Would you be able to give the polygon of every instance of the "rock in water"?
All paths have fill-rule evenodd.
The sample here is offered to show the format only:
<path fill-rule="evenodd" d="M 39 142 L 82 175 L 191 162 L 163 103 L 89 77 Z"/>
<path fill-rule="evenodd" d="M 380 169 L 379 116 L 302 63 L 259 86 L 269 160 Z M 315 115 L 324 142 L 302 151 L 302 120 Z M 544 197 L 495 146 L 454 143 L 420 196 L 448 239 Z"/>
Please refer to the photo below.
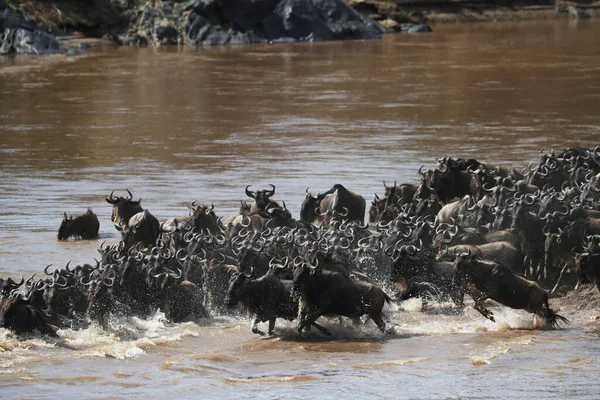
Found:
<path fill-rule="evenodd" d="M 172 42 L 176 35 L 184 43 L 199 45 L 246 44 L 248 43 L 339 40 L 350 39 L 379 39 L 383 33 L 390 33 L 392 30 L 361 14 L 341 0 L 197 0 L 182 9 L 174 7 L 167 2 L 162 2 L 156 7 L 146 6 L 126 35 L 119 37 L 125 43 L 139 43 L 143 41 L 157 45 Z M 168 28 L 161 30 L 159 24 Z M 164 36 L 171 38 L 164 41 Z"/>
<path fill-rule="evenodd" d="M 6 8 L 0 14 L 0 55 L 11 54 L 9 53 L 43 55 L 61 53 L 63 49 L 59 42 L 53 36 L 41 31 L 35 30 L 35 21 L 28 19 L 20 12 Z"/>

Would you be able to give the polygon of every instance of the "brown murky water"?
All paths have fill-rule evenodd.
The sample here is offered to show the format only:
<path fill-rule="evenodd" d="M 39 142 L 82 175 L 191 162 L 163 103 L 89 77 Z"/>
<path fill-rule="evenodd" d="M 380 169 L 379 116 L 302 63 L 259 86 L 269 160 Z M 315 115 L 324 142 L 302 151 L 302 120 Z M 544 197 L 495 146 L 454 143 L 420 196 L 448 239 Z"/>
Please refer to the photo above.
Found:
<path fill-rule="evenodd" d="M 219 216 L 235 213 L 245 185 L 277 185 L 276 195 L 297 215 L 306 188 L 324 191 L 337 181 L 367 196 L 383 190 L 381 181 L 416 182 L 418 167 L 444 155 L 469 156 L 510 166 L 523 166 L 536 158 L 540 149 L 599 145 L 600 137 L 600 23 L 594 20 L 440 26 L 430 35 L 390 35 L 379 41 L 191 49 L 96 48 L 89 56 L 67 59 L 61 57 L 0 59 L 0 275 L 36 273 L 49 263 L 91 262 L 100 241 L 59 242 L 54 238 L 63 212 L 80 213 L 90 206 L 101 218 L 101 237 L 111 244 L 119 240 L 109 220 L 110 207 L 103 199 L 114 189 L 129 188 L 158 219 L 188 214 L 185 204 L 195 199 L 213 203 Z M 360 398 L 365 396 L 415 398 L 597 398 L 600 348 L 598 336 L 586 328 L 599 312 L 594 306 L 576 310 L 563 300 L 553 299 L 552 304 L 573 321 L 567 330 L 539 331 L 529 315 L 504 308 L 494 310 L 500 322 L 490 323 L 468 306 L 463 315 L 424 314 L 415 302 L 388 311 L 399 334 L 385 337 L 369 325 L 360 332 L 331 323 L 335 339 L 325 339 L 316 333 L 298 338 L 292 324 L 278 324 L 279 339 L 262 340 L 252 336 L 246 320 L 219 318 L 200 324 L 166 324 L 159 315 L 149 320 L 130 319 L 115 322 L 110 333 L 94 328 L 78 332 L 63 330 L 58 341 L 36 337 L 20 338 L 0 329 L 0 389 L 3 398 L 68 397 L 221 397 Z"/>

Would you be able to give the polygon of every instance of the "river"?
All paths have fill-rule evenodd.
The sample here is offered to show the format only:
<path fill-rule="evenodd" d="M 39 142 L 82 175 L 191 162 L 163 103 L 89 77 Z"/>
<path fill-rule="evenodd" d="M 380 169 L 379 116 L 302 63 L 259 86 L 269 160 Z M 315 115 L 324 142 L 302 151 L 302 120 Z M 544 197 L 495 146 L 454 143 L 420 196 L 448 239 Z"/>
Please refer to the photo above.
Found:
<path fill-rule="evenodd" d="M 383 193 L 383 182 L 418 182 L 418 166 L 433 167 L 438 156 L 471 157 L 516 168 L 538 159 L 539 150 L 572 146 L 594 147 L 600 144 L 600 27 L 597 21 L 545 21 L 435 26 L 433 34 L 391 34 L 382 40 L 203 48 L 119 48 L 98 44 L 84 57 L 0 57 L 0 276 L 40 273 L 47 264 L 91 263 L 101 242 L 116 243 L 119 238 L 110 221 L 111 206 L 104 201 L 113 189 L 130 191 L 161 221 L 173 216 L 186 216 L 190 201 L 213 202 L 218 216 L 236 214 L 246 184 L 258 188 L 276 184 L 275 200 L 284 200 L 296 218 L 307 187 L 316 193 L 339 182 L 371 199 L 372 193 Z M 421 311 L 417 300 L 386 309 L 398 334 L 382 336 L 372 324 L 358 330 L 328 322 L 334 338 L 325 338 L 314 331 L 298 337 L 292 323 L 278 322 L 276 339 L 263 340 L 251 334 L 247 318 L 216 317 L 202 323 L 168 324 L 160 313 L 146 321 L 133 318 L 114 321 L 107 332 L 95 326 L 81 331 L 61 330 L 57 340 L 32 335 L 21 339 L 0 328 L 0 390 L 3 398 L 195 398 L 201 397 L 273 398 L 521 398 L 598 398 L 600 348 L 597 331 L 589 327 L 598 314 L 594 290 L 586 289 L 571 298 L 551 298 L 551 305 L 572 322 L 561 330 L 540 330 L 529 313 L 494 307 L 498 322 L 493 324 L 468 306 L 461 315 Z M 56 241 L 56 233 L 63 213 L 80 214 L 90 207 L 101 217 L 100 241 Z"/>

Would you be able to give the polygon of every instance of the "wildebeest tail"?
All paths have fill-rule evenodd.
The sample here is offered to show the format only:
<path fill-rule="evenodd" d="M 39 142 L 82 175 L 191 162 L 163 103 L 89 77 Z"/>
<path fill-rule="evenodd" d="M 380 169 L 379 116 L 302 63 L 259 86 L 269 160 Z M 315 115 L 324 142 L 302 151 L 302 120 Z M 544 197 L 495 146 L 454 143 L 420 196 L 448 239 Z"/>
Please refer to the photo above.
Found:
<path fill-rule="evenodd" d="M 384 298 L 388 305 L 390 306 L 392 305 L 392 301 L 393 301 L 385 292 L 384 294 Z"/>
<path fill-rule="evenodd" d="M 544 313 L 544 317 L 547 323 L 551 328 L 556 329 L 561 327 L 560 323 L 566 324 L 570 324 L 570 321 L 566 318 L 554 312 L 551 308 L 547 308 Z"/>

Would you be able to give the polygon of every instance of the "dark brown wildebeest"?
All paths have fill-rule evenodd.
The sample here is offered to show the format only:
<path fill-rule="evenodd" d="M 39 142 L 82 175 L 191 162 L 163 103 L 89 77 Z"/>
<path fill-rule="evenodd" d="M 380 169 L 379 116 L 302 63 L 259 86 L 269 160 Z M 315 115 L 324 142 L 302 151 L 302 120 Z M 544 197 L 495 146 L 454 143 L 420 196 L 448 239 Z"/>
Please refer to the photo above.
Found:
<path fill-rule="evenodd" d="M 68 217 L 66 213 L 64 213 L 64 217 L 59 228 L 57 236 L 57 240 L 65 240 L 71 237 L 85 239 L 94 239 L 98 238 L 99 227 L 100 225 L 97 215 L 89 208 L 86 213 L 73 218 L 73 216 Z"/>
<path fill-rule="evenodd" d="M 14 290 L 18 288 L 23 285 L 24 281 L 24 277 L 22 276 L 21 275 L 21 279 L 18 283 L 14 281 L 9 277 L 8 279 L 0 278 L 0 297 L 8 297 L 11 293 Z"/>
<path fill-rule="evenodd" d="M 29 300 L 29 296 L 25 297 L 20 293 L 14 293 L 8 297 L 0 299 L 0 327 L 8 329 L 18 334 L 22 334 L 32 332 L 36 330 L 42 334 L 46 334 L 50 336 L 57 337 L 57 328 L 49 324 L 47 316 L 38 308 L 32 305 Z"/>
<path fill-rule="evenodd" d="M 176 249 L 185 247 L 185 243 L 184 238 L 188 232 L 200 233 L 223 234 L 224 230 L 221 225 L 219 219 L 213 211 L 214 207 L 212 203 L 210 207 L 206 206 L 196 205 L 196 200 L 190 205 L 188 205 L 191 215 L 188 217 L 173 217 L 164 222 L 161 226 L 161 232 L 166 246 Z"/>
<path fill-rule="evenodd" d="M 332 221 L 339 220 L 358 221 L 356 222 L 364 223 L 366 207 L 366 200 L 360 195 L 347 190 L 342 184 L 335 184 L 331 189 L 324 193 L 318 193 L 316 197 L 309 193 L 307 187 L 305 199 L 301 205 L 300 220 L 314 225 L 318 227 L 327 227 Z"/>
<path fill-rule="evenodd" d="M 108 203 L 113 205 L 113 207 L 111 219 L 117 230 L 122 231 L 129 226 L 130 219 L 135 215 L 143 211 L 141 204 L 141 198 L 137 201 L 133 201 L 131 192 L 127 189 L 126 189 L 130 197 L 114 197 L 114 189 L 111 193 L 109 197 L 105 199 Z"/>
<path fill-rule="evenodd" d="M 298 303 L 292 299 L 288 286 L 282 281 L 278 278 L 272 275 L 265 275 L 257 279 L 253 279 L 251 274 L 240 272 L 235 272 L 232 276 L 227 293 L 226 303 L 228 307 L 234 307 L 239 301 L 255 316 L 252 328 L 252 333 L 263 335 L 265 334 L 257 328 L 259 322 L 269 322 L 268 335 L 272 335 L 275 324 L 277 318 L 283 318 L 290 321 L 295 319 L 298 314 Z"/>
<path fill-rule="evenodd" d="M 246 186 L 245 191 L 246 195 L 254 200 L 254 202 L 251 206 L 250 213 L 261 213 L 267 210 L 267 208 L 282 208 L 278 203 L 270 199 L 275 193 L 275 185 L 269 184 L 273 188 L 270 190 L 259 190 L 255 192 L 248 189 L 251 185 Z"/>
<path fill-rule="evenodd" d="M 351 280 L 336 272 L 324 271 L 305 263 L 294 271 L 294 277 L 292 294 L 296 300 L 301 300 L 300 317 L 298 332 L 301 333 L 304 328 L 310 325 L 315 326 L 327 335 L 332 335 L 328 330 L 315 324 L 316 320 L 323 315 L 333 315 L 344 316 L 355 319 L 367 314 L 375 323 L 381 332 L 385 332 L 386 325 L 382 315 L 382 309 L 385 303 L 391 304 L 391 298 L 378 287 L 371 283 Z"/>
<path fill-rule="evenodd" d="M 454 255 L 468 252 L 482 259 L 496 262 L 508 268 L 515 273 L 524 273 L 525 271 L 523 263 L 524 261 L 524 255 L 520 248 L 514 247 L 511 243 L 503 241 L 499 241 L 480 245 L 467 245 L 463 244 L 447 248 L 447 254 L 451 257 Z"/>
<path fill-rule="evenodd" d="M 494 262 L 479 260 L 467 253 L 462 253 L 457 256 L 454 265 L 456 269 L 458 283 L 463 291 L 474 299 L 475 304 L 474 308 L 485 317 L 495 322 L 493 313 L 484 307 L 483 300 L 491 299 L 503 305 L 516 309 L 523 309 L 540 317 L 552 328 L 559 327 L 559 322 L 570 323 L 567 319 L 557 314 L 549 306 L 547 292 L 536 282 L 528 280 L 518 275 L 513 274 L 508 268 Z"/>
<path fill-rule="evenodd" d="M 437 261 L 434 252 L 430 250 L 422 250 L 413 245 L 403 245 L 394 251 L 393 258 L 393 262 L 390 272 L 390 281 L 396 283 L 402 280 L 406 286 L 406 290 L 400 295 L 400 300 L 406 300 L 412 297 L 418 297 L 423 299 L 423 305 L 426 306 L 428 299 L 433 297 L 439 300 L 447 298 L 451 299 L 457 306 L 462 307 L 464 294 L 458 290 L 456 276 L 456 271 L 452 262 L 442 261 Z"/>
<path fill-rule="evenodd" d="M 402 184 L 399 186 L 396 185 L 396 181 L 394 181 L 394 186 L 387 186 L 383 181 L 384 189 L 384 198 L 387 205 L 400 205 L 409 203 L 413 198 L 416 191 L 419 185 L 413 184 Z"/>
<path fill-rule="evenodd" d="M 600 236 L 594 234 L 594 239 L 588 243 L 584 252 L 575 254 L 575 262 L 580 272 L 588 281 L 596 286 L 600 291 L 600 248 L 598 244 Z"/>
<path fill-rule="evenodd" d="M 376 223 L 380 221 L 380 217 L 385 211 L 387 207 L 387 203 L 385 198 L 381 199 L 378 195 L 374 193 L 374 197 L 369 210 L 369 223 Z M 384 223 L 389 221 L 385 220 Z"/>
<path fill-rule="evenodd" d="M 437 215 L 442 208 L 442 204 L 435 190 L 427 184 L 425 180 L 422 181 L 414 195 L 414 196 L 407 211 L 408 214 L 424 217 L 430 215 Z"/>
<path fill-rule="evenodd" d="M 129 220 L 129 224 L 123 231 L 123 239 L 126 247 L 131 247 L 136 246 L 137 243 L 142 242 L 147 247 L 154 247 L 161 233 L 160 223 L 157 218 L 152 215 L 148 210 L 143 210 L 145 211 L 136 214 Z"/>
<path fill-rule="evenodd" d="M 127 189 L 129 196 L 128 198 L 120 197 L 113 197 L 114 190 L 106 201 L 113 205 L 112 216 L 112 220 L 116 229 L 122 232 L 123 240 L 127 248 L 134 246 L 140 241 L 146 246 L 151 247 L 155 245 L 157 240 L 161 233 L 161 229 L 159 221 L 148 210 L 144 210 L 141 206 L 141 198 L 137 201 L 133 201 L 131 192 Z"/>
<path fill-rule="evenodd" d="M 440 200 L 446 203 L 456 197 L 462 197 L 468 194 L 471 194 L 473 177 L 471 174 L 451 163 L 441 163 L 438 169 L 422 172 L 422 166 L 419 171 L 427 185 L 435 190 Z"/>

